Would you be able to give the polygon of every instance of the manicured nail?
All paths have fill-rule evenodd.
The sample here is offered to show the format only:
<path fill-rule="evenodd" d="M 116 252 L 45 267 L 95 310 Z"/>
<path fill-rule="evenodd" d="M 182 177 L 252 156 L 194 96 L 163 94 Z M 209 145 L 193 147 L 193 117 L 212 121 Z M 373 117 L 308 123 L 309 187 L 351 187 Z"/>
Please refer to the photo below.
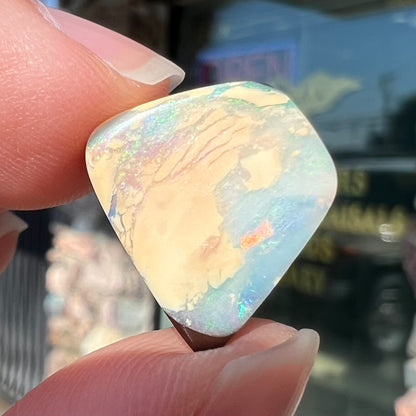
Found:
<path fill-rule="evenodd" d="M 0 238 L 12 232 L 16 232 L 20 233 L 29 227 L 28 225 L 20 218 L 9 211 L 6 211 L 0 214 Z"/>
<path fill-rule="evenodd" d="M 226 365 L 220 374 L 209 397 L 215 397 L 204 410 L 203 414 L 216 415 L 224 414 L 231 415 L 293 415 L 303 394 L 319 345 L 319 336 L 315 331 L 304 329 L 282 344 L 268 350 L 235 359 Z"/>
<path fill-rule="evenodd" d="M 68 36 L 80 43 L 92 51 L 109 65 L 123 76 L 141 83 L 152 85 L 156 84 L 167 79 L 170 81 L 170 91 L 177 87 L 182 81 L 184 77 L 184 71 L 172 62 L 140 44 L 118 33 L 84 19 L 83 19 L 60 10 L 38 6 L 38 9 L 47 20 L 56 26 Z"/>
<path fill-rule="evenodd" d="M 298 363 L 300 366 L 299 376 L 297 380 L 296 387 L 283 415 L 293 415 L 295 412 L 302 398 L 311 371 L 319 348 L 319 336 L 316 331 L 309 329 L 303 329 L 298 332 L 293 347 L 289 345 L 286 351 L 291 348 L 293 348 L 290 352 L 288 350 L 287 358 L 292 360 L 291 363 Z"/>

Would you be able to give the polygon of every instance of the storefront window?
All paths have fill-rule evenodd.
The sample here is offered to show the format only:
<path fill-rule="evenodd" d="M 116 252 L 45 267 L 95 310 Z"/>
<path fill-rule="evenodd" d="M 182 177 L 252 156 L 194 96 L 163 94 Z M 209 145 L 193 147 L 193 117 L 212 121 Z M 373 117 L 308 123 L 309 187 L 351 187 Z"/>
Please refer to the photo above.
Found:
<path fill-rule="evenodd" d="M 415 46 L 416 4 L 409 2 L 382 2 L 262 1 L 219 2 L 211 7 L 200 3 L 180 9 L 179 41 L 176 51 L 177 59 L 188 71 L 188 84 L 199 85 L 247 79 L 266 83 L 286 92 L 308 116 L 336 162 L 339 185 L 337 198 L 325 221 L 257 315 L 285 322 L 298 328 L 306 326 L 317 329 L 321 335 L 321 347 L 308 390 L 299 410 L 302 415 L 326 415 L 343 414 L 392 415 L 394 401 L 406 391 L 403 364 L 415 354 L 415 339 L 410 337 L 414 313 L 414 294 L 407 280 L 412 279 L 403 250 L 404 241 L 415 239 L 409 228 L 413 218 L 416 177 L 416 150 L 415 127 L 416 105 L 416 50 Z M 411 249 L 406 252 L 409 263 L 414 255 Z"/>

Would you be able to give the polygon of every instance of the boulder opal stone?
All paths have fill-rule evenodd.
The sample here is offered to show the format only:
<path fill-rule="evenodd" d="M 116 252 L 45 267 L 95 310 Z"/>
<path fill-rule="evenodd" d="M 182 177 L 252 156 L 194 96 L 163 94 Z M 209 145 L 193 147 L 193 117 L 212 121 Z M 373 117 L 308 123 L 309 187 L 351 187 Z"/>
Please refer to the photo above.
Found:
<path fill-rule="evenodd" d="M 287 96 L 269 87 L 251 82 L 236 82 L 207 87 L 181 93 L 145 104 L 116 116 L 96 129 L 89 140 L 86 151 L 87 166 L 94 189 L 116 233 L 160 305 L 172 318 L 185 327 L 207 335 L 219 337 L 233 334 L 244 324 L 279 281 L 321 222 L 333 201 L 336 189 L 336 174 L 332 160 L 312 126 Z"/>

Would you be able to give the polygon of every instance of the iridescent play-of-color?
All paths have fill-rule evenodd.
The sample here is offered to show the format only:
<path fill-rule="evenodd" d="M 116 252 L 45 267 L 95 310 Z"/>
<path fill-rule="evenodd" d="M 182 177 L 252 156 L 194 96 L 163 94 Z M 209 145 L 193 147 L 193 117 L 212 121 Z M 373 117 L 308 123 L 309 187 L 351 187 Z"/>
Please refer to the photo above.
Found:
<path fill-rule="evenodd" d="M 145 104 L 116 116 L 96 129 L 88 142 L 86 154 L 88 171 L 95 191 L 116 233 L 160 305 L 171 317 L 184 326 L 207 335 L 222 336 L 234 333 L 245 323 L 278 282 L 316 229 L 332 203 L 336 188 L 336 174 L 331 158 L 311 125 L 288 97 L 272 88 L 251 82 L 237 82 L 202 88 L 178 94 Z"/>

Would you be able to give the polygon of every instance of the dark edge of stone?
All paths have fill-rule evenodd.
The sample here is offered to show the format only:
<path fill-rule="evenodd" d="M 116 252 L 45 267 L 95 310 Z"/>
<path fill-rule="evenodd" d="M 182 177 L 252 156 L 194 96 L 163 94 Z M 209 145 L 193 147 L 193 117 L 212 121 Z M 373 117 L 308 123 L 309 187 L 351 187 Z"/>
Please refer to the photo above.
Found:
<path fill-rule="evenodd" d="M 172 323 L 175 328 L 190 347 L 194 352 L 207 350 L 221 347 L 225 345 L 232 335 L 221 337 L 217 337 L 204 334 L 191 329 L 186 327 L 179 323 L 170 316 L 166 314 Z"/>

